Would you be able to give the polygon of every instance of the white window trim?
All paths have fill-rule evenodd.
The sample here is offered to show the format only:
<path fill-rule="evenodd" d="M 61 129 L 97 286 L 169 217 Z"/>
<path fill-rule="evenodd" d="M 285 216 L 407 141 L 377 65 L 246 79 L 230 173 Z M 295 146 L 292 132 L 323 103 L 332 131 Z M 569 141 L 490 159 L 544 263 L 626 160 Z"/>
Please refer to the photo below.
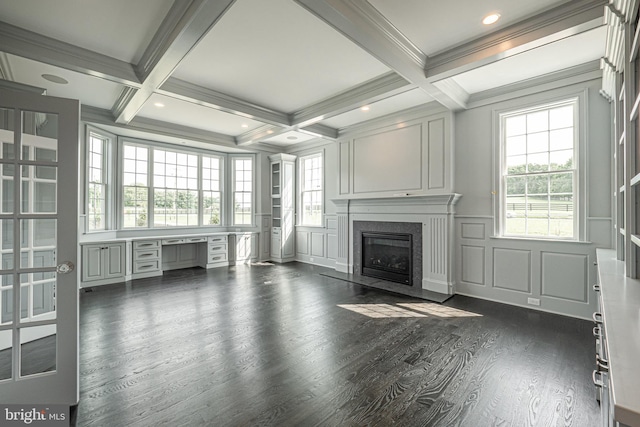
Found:
<path fill-rule="evenodd" d="M 252 155 L 229 155 L 229 181 L 230 187 L 228 202 L 229 225 L 235 227 L 255 227 L 256 198 L 256 193 L 256 163 L 257 165 L 256 156 Z M 251 220 L 250 224 L 235 224 L 235 195 L 236 191 L 235 186 L 236 185 L 235 178 L 235 160 L 250 160 L 252 164 L 251 193 L 251 205 L 250 216 Z"/>
<path fill-rule="evenodd" d="M 114 190 L 115 182 L 114 168 L 115 151 L 117 136 L 109 132 L 104 131 L 88 124 L 85 128 L 85 143 L 83 157 L 83 171 L 84 175 L 82 181 L 84 185 L 84 200 L 83 200 L 85 216 L 84 233 L 98 233 L 108 231 L 117 228 L 114 219 L 115 194 Z M 106 140 L 103 149 L 103 173 L 105 181 L 105 228 L 98 230 L 89 230 L 89 181 L 90 177 L 89 173 L 90 135 L 95 134 Z"/>
<path fill-rule="evenodd" d="M 299 183 L 297 187 L 299 189 L 298 194 L 298 203 L 299 215 L 297 215 L 298 221 L 297 226 L 313 228 L 324 228 L 325 210 L 326 203 L 325 202 L 325 155 L 324 150 L 315 152 L 298 157 L 298 181 Z M 320 224 L 305 224 L 303 221 L 304 211 L 303 206 L 304 180 L 304 160 L 309 159 L 315 157 L 321 157 L 322 170 L 321 189 L 322 196 L 321 198 L 322 202 L 321 217 Z"/>
<path fill-rule="evenodd" d="M 535 100 L 530 101 L 508 108 L 492 111 L 493 121 L 492 119 L 493 162 L 492 169 L 494 174 L 493 181 L 493 233 L 492 238 L 533 241 L 587 243 L 586 238 L 586 210 L 588 193 L 586 191 L 586 179 L 588 172 L 585 146 L 588 144 L 587 124 L 588 110 L 588 88 L 578 92 L 574 90 L 563 91 L 565 94 L 558 94 L 554 97 L 534 96 Z M 574 157 L 576 162 L 575 187 L 574 193 L 575 201 L 575 235 L 571 238 L 560 238 L 540 236 L 518 236 L 504 235 L 503 231 L 506 212 L 503 203 L 503 196 L 506 191 L 502 177 L 504 157 L 501 120 L 503 115 L 540 108 L 558 103 L 566 102 L 576 100 L 577 108 L 574 113 L 577 120 L 577 124 L 574 129 L 577 134 L 574 150 Z"/>

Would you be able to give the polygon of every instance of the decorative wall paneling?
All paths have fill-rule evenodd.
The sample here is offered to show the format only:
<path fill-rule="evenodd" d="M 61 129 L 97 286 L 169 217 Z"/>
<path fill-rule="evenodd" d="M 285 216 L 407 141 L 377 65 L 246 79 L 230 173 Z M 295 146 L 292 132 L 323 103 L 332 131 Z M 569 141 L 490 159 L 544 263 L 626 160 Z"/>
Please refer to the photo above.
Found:
<path fill-rule="evenodd" d="M 492 230 L 493 218 L 485 216 L 461 216 L 455 218 L 456 234 L 455 248 L 456 252 L 456 278 L 455 293 L 582 318 L 589 319 L 596 308 L 596 296 L 592 288 L 596 280 L 595 253 L 596 243 L 562 242 L 550 242 L 541 240 L 494 238 L 490 236 L 488 230 Z"/>
<path fill-rule="evenodd" d="M 331 268 L 335 268 L 338 249 L 337 239 L 338 227 L 338 220 L 335 214 L 325 215 L 323 227 L 312 227 L 296 226 L 296 260 L 302 262 L 325 266 Z"/>
<path fill-rule="evenodd" d="M 371 129 L 361 130 L 357 133 L 349 135 L 339 142 L 338 174 L 339 178 L 338 198 L 344 199 L 390 197 L 396 197 L 400 195 L 423 195 L 453 193 L 451 140 L 453 121 L 453 112 L 444 112 L 429 116 Z"/>

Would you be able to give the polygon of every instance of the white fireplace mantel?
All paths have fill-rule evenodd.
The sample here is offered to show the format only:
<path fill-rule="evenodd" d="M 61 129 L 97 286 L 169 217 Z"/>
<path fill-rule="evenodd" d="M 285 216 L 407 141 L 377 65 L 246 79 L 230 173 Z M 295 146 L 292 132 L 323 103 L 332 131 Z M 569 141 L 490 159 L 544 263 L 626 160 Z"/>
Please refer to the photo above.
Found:
<path fill-rule="evenodd" d="M 412 196 L 414 195 L 400 195 L 396 197 L 372 198 L 341 198 L 332 200 L 336 207 L 338 226 L 337 234 L 338 244 L 336 263 L 336 270 L 345 273 L 353 273 L 353 221 L 413 222 L 422 224 L 422 240 L 423 268 L 422 289 L 450 295 L 454 293 L 453 257 L 454 221 L 455 205 L 462 195 L 456 193 L 446 194 Z"/>

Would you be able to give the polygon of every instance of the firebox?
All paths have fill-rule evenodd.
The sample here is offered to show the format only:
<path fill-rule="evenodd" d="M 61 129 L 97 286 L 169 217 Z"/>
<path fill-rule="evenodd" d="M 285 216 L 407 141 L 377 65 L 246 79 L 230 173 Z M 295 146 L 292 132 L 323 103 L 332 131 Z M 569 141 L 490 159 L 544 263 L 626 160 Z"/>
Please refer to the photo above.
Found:
<path fill-rule="evenodd" d="M 412 234 L 378 233 L 362 232 L 362 262 L 361 274 L 364 276 L 369 276 L 407 285 L 412 286 Z"/>

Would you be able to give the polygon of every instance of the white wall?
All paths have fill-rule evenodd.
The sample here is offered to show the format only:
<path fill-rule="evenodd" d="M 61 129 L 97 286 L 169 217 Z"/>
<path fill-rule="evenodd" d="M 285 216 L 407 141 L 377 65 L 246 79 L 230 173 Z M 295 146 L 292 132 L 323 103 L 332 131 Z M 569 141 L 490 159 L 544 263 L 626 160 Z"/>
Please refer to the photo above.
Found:
<path fill-rule="evenodd" d="M 457 113 L 455 119 L 455 192 L 463 194 L 456 210 L 456 293 L 585 318 L 589 318 L 596 309 L 596 297 L 591 286 L 596 282 L 595 247 L 612 247 L 611 170 L 610 111 L 608 102 L 598 94 L 601 84 L 599 79 L 482 106 Z M 582 170 L 579 197 L 582 231 L 581 242 L 558 242 L 538 240 L 498 238 L 494 236 L 494 203 L 492 191 L 496 190 L 494 170 L 494 151 L 497 135 L 495 118 L 498 111 L 521 108 L 577 95 L 583 96 L 586 119 L 583 124 L 580 157 Z M 529 298 L 540 299 L 540 306 L 528 304 Z"/>

